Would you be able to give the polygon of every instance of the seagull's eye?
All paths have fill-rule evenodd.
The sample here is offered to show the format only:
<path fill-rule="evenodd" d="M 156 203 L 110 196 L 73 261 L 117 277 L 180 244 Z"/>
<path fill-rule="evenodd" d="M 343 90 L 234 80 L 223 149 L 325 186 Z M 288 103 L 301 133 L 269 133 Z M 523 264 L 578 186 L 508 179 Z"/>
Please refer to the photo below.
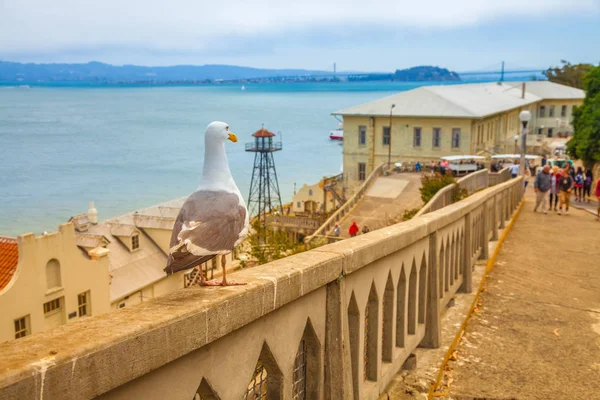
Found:
<path fill-rule="evenodd" d="M 226 126 L 226 130 L 230 129 L 228 128 L 230 127 Z"/>

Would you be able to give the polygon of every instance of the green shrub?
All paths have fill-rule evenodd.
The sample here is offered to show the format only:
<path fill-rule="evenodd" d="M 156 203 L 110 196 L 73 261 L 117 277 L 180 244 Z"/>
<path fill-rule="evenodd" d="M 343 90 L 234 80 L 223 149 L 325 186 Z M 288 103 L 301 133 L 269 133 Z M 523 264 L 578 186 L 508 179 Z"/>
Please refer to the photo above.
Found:
<path fill-rule="evenodd" d="M 442 175 L 437 173 L 433 175 L 424 174 L 421 179 L 421 187 L 420 189 L 421 197 L 424 203 L 427 203 L 438 191 L 446 186 L 456 183 L 456 180 L 450 175 Z"/>
<path fill-rule="evenodd" d="M 411 219 L 419 212 L 420 208 L 414 208 L 412 209 L 408 209 L 404 211 L 402 219 L 403 221 L 407 221 Z"/>

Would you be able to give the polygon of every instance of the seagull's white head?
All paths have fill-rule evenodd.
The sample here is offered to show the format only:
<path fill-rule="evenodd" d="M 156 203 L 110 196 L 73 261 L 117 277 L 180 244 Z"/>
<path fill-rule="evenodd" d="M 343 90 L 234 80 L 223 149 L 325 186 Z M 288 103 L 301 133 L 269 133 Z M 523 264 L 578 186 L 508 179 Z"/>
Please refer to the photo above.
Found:
<path fill-rule="evenodd" d="M 233 132 L 229 131 L 229 127 L 226 123 L 218 121 L 214 121 L 207 126 L 206 131 L 206 140 L 216 142 L 225 142 L 227 139 L 233 142 L 237 142 L 237 137 Z"/>

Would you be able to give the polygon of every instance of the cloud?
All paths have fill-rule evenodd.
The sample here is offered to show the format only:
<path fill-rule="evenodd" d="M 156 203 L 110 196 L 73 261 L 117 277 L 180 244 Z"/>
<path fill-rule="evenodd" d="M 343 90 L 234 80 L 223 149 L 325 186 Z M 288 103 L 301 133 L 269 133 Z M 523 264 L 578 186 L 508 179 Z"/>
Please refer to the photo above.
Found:
<path fill-rule="evenodd" d="M 361 31 L 398 29 L 434 32 L 479 25 L 491 21 L 517 17 L 524 20 L 573 13 L 597 13 L 600 7 L 597 0 L 500 0 L 420 0 L 298 0 L 292 1 L 270 0 L 221 0 L 215 1 L 169 0 L 105 0 L 97 1 L 75 0 L 5 0 L 0 3 L 0 57 L 4 54 L 18 55 L 72 53 L 94 53 L 95 48 L 106 52 L 108 48 L 124 52 L 130 49 L 158 53 L 205 53 L 224 48 L 239 48 L 241 43 L 247 43 L 267 37 L 302 37 L 316 31 L 342 37 L 352 37 Z"/>

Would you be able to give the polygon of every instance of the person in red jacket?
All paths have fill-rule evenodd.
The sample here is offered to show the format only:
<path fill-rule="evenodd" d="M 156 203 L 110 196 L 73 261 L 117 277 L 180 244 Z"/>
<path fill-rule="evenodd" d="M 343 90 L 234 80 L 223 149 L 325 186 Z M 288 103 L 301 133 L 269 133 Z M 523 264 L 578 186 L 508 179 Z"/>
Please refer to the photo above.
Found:
<path fill-rule="evenodd" d="M 349 233 L 351 237 L 355 237 L 359 231 L 359 228 L 355 221 L 354 220 L 349 229 Z"/>

